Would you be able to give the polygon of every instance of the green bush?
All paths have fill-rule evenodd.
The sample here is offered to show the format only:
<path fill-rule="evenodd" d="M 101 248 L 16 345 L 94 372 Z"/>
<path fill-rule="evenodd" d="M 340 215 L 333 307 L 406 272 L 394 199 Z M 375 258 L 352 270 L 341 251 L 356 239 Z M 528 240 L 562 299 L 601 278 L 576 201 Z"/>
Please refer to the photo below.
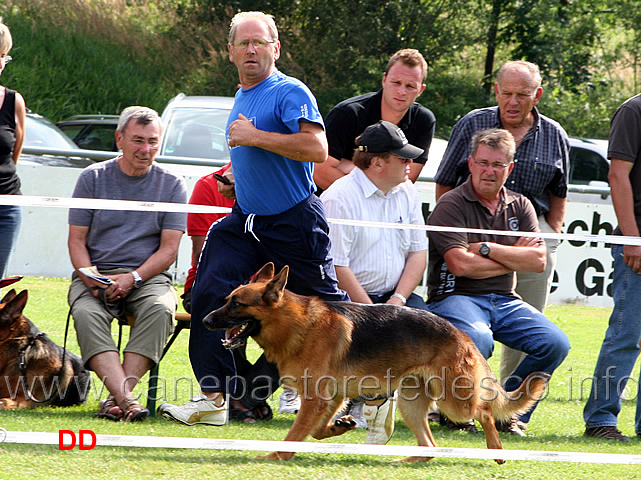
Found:
<path fill-rule="evenodd" d="M 14 60 L 5 71 L 2 78 L 4 85 L 17 90 L 24 96 L 27 107 L 56 121 L 73 114 L 84 113 L 118 113 L 128 105 L 141 104 L 161 110 L 169 98 L 177 93 L 172 77 L 177 73 L 167 69 L 171 64 L 154 43 L 155 36 L 145 32 L 141 27 L 105 16 L 101 17 L 92 8 L 93 3 L 76 2 L 71 0 L 54 2 L 14 2 L 0 8 L 0 13 L 11 30 L 14 42 L 11 54 Z M 120 34 L 124 40 L 115 42 L 113 36 Z"/>
<path fill-rule="evenodd" d="M 227 56 L 226 38 L 230 19 L 238 9 L 257 8 L 247 1 L 185 0 L 6 0 L 0 4 L 0 14 L 14 35 L 14 47 L 11 54 L 15 59 L 3 73 L 1 84 L 22 92 L 29 108 L 56 121 L 73 114 L 90 113 L 118 113 L 127 105 L 140 104 L 161 110 L 169 99 L 181 91 L 189 95 L 234 95 L 238 81 L 237 73 Z M 457 120 L 472 109 L 495 104 L 495 99 L 482 88 L 485 49 L 483 16 L 475 15 L 474 3 L 458 0 L 445 11 L 419 9 L 422 16 L 415 18 L 407 13 L 419 7 L 403 2 L 336 2 L 334 10 L 319 2 L 302 1 L 293 3 L 270 0 L 261 8 L 276 14 L 283 47 L 279 68 L 307 83 L 316 95 L 322 113 L 326 115 L 333 106 L 348 97 L 378 89 L 383 70 L 390 54 L 400 47 L 415 46 L 423 51 L 431 64 L 426 90 L 419 100 L 436 114 L 438 135 L 448 136 Z M 582 67 L 583 80 L 568 84 L 546 71 L 565 57 L 555 56 L 543 67 L 545 80 L 541 112 L 563 124 L 570 136 L 607 137 L 610 117 L 620 102 L 636 93 L 629 71 L 624 61 L 630 47 L 622 51 Z M 500 44 L 495 55 L 495 69 L 500 60 L 510 58 L 510 44 Z M 350 21 L 355 12 L 365 13 L 369 23 L 354 25 Z M 604 30 L 606 46 L 618 38 L 617 33 Z M 398 31 L 381 20 L 388 17 L 398 23 Z M 367 38 L 359 38 L 362 29 L 366 29 Z"/>

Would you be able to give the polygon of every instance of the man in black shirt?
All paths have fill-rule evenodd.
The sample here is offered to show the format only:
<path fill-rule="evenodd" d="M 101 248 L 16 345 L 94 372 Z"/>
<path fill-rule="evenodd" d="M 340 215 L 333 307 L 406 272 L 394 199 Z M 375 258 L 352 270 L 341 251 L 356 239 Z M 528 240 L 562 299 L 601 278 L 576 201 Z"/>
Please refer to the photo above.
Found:
<path fill-rule="evenodd" d="M 326 130 L 329 146 L 329 154 L 326 162 L 315 165 L 314 180 L 319 189 L 325 190 L 337 179 L 349 173 L 353 169 L 352 156 L 355 147 L 355 139 L 369 126 L 384 120 L 399 126 L 403 131 L 409 143 L 424 150 L 424 154 L 414 160 L 411 166 L 409 177 L 415 183 L 428 157 L 428 152 L 435 130 L 435 118 L 432 112 L 415 101 L 425 88 L 425 81 L 427 73 L 427 64 L 421 53 L 413 49 L 404 49 L 395 53 L 390 59 L 383 75 L 381 90 L 345 100 L 334 107 L 326 118 Z"/>

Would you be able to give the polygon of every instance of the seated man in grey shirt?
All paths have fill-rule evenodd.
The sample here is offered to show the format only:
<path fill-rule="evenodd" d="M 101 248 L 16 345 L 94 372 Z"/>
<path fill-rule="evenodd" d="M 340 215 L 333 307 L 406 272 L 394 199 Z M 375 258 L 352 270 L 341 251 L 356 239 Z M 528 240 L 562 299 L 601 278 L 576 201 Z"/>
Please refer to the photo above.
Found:
<path fill-rule="evenodd" d="M 74 271 L 68 297 L 84 365 L 95 372 L 110 392 L 110 396 L 102 402 L 98 417 L 126 421 L 142 420 L 150 413 L 133 398 L 132 390 L 142 376 L 158 362 L 167 338 L 172 331 L 177 299 L 167 270 L 175 261 L 179 243 L 186 226 L 186 213 L 85 209 L 70 209 L 68 246 Z M 155 202 L 187 203 L 186 181 L 155 164 L 154 160 L 160 143 L 161 123 L 157 113 L 145 107 L 129 107 L 122 112 L 116 132 L 116 143 L 123 153 L 117 158 L 90 166 L 80 174 L 72 197 Z M 120 355 L 111 335 L 111 323 L 116 315 L 123 320 L 127 315 L 135 318 L 121 363 Z M 101 275 L 109 279 L 104 283 L 84 274 L 84 269 L 95 265 Z"/>

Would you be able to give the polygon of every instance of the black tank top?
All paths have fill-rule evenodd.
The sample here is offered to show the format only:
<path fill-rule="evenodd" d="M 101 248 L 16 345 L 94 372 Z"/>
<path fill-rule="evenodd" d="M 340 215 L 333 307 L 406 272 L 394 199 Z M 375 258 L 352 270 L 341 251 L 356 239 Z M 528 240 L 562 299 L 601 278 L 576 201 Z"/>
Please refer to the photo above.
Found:
<path fill-rule="evenodd" d="M 20 194 L 20 181 L 16 173 L 16 166 L 13 161 L 13 149 L 16 141 L 15 136 L 16 121 L 15 120 L 15 91 L 5 88 L 5 95 L 3 103 L 0 109 L 0 194 Z"/>

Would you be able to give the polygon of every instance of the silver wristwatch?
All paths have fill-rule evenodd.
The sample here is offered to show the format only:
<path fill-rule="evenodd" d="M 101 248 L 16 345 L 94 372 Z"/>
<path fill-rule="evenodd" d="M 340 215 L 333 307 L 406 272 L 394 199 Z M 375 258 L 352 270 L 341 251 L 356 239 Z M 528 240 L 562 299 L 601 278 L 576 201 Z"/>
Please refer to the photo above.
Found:
<path fill-rule="evenodd" d="M 139 288 L 142 286 L 143 282 L 142 278 L 141 277 L 138 272 L 134 270 L 134 271 L 131 272 L 133 276 L 134 280 L 133 288 Z"/>

